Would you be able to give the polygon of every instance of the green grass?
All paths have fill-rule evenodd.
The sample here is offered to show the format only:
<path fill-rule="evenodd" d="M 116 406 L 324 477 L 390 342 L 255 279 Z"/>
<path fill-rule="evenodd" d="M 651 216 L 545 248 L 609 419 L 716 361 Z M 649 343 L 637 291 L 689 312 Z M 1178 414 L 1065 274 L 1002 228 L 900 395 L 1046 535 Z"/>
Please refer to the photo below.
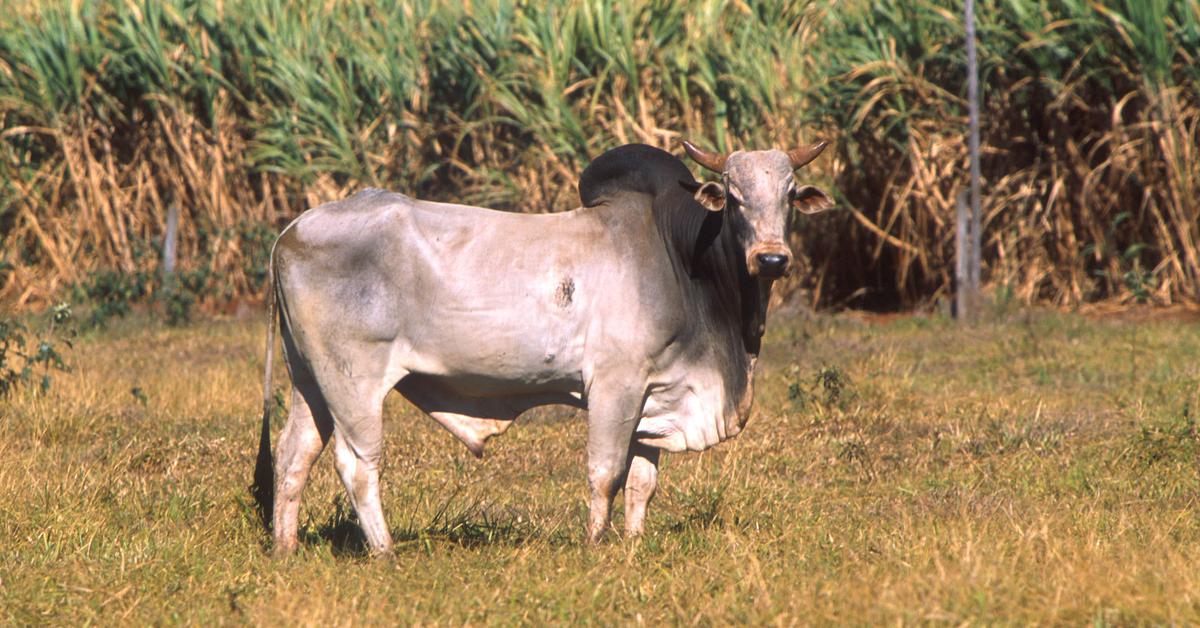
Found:
<path fill-rule="evenodd" d="M 495 441 L 481 462 L 397 397 L 388 400 L 384 502 L 397 547 L 394 560 L 368 560 L 326 453 L 304 498 L 301 552 L 287 560 L 271 560 L 247 492 L 255 447 L 263 322 L 216 321 L 178 330 L 138 317 L 80 339 L 72 356 L 74 373 L 57 377 L 49 394 L 18 393 L 0 407 L 0 623 L 279 623 L 290 617 L 305 623 L 727 623 L 1188 623 L 1200 620 L 1199 439 L 1194 419 L 1200 400 L 1200 324 L 1193 320 L 1095 320 L 1073 315 L 1029 311 L 966 329 L 934 316 L 868 320 L 852 315 L 773 320 L 759 377 L 756 413 L 743 436 L 702 455 L 667 455 L 645 538 L 585 546 L 584 423 L 570 412 L 540 411 Z"/>

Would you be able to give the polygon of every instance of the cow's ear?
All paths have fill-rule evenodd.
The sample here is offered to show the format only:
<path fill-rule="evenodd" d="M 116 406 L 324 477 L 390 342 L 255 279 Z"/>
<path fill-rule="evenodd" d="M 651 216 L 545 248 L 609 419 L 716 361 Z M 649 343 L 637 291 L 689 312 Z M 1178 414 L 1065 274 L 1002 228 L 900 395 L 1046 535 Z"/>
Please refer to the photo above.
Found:
<path fill-rule="evenodd" d="M 703 206 L 710 211 L 717 212 L 721 211 L 725 208 L 726 200 L 725 188 L 721 184 L 713 182 L 705 182 L 694 190 L 694 198 Z"/>
<path fill-rule="evenodd" d="M 804 185 L 794 190 L 791 195 L 792 206 L 802 213 L 809 214 L 815 214 L 829 209 L 834 206 L 834 201 L 823 191 L 813 186 Z"/>

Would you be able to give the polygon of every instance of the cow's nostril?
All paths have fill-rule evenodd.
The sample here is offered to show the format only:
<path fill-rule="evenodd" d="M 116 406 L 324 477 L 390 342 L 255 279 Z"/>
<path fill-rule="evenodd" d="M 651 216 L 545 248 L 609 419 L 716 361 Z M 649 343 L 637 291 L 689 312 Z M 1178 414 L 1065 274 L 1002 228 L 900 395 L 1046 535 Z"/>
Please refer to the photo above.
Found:
<path fill-rule="evenodd" d="M 787 256 L 781 254 L 767 253 L 756 255 L 761 274 L 778 277 L 786 270 L 789 261 Z"/>

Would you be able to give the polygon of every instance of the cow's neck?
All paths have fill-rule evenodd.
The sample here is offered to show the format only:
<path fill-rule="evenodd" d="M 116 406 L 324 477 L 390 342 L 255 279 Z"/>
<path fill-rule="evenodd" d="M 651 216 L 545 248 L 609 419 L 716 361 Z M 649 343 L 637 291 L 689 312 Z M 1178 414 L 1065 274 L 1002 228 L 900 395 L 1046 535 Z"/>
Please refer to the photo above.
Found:
<path fill-rule="evenodd" d="M 745 252 L 737 233 L 736 208 L 727 207 L 723 212 L 711 212 L 692 205 L 696 211 L 677 212 L 669 226 L 660 219 L 659 228 L 667 242 L 676 275 L 688 277 L 680 283 L 688 288 L 685 299 L 700 306 L 693 309 L 699 319 L 692 322 L 704 333 L 715 333 L 719 335 L 709 346 L 716 352 L 725 385 L 726 408 L 723 414 L 727 431 L 740 430 L 748 420 L 753 400 L 753 378 L 764 329 L 766 312 L 772 281 L 751 277 L 746 267 Z"/>
<path fill-rule="evenodd" d="M 690 289 L 689 299 L 701 304 L 700 313 L 712 327 L 730 334 L 746 360 L 756 357 L 760 351 L 768 299 L 772 282 L 751 277 L 746 267 L 745 252 L 737 233 L 737 223 L 730 218 L 736 215 L 736 208 L 728 207 L 723 212 L 710 212 L 694 204 L 664 216 L 658 216 L 659 229 L 667 243 L 677 274 L 686 276 L 689 280 L 684 282 Z"/>

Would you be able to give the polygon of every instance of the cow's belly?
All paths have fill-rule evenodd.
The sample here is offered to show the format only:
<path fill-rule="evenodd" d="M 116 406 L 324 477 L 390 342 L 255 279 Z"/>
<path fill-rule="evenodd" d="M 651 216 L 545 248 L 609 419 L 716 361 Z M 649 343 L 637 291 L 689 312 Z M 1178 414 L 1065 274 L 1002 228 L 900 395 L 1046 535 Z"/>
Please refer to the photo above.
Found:
<path fill-rule="evenodd" d="M 507 372 L 497 369 L 477 369 L 464 365 L 457 368 L 424 368 L 407 371 L 413 374 L 436 379 L 446 391 L 465 397 L 494 397 L 543 393 L 563 393 L 578 396 L 582 387 L 577 372 L 558 372 L 546 370 L 523 369 L 513 368 Z"/>
<path fill-rule="evenodd" d="M 543 390 L 574 390 L 581 387 L 584 335 L 577 313 L 556 308 L 538 293 L 498 295 L 480 290 L 468 299 L 450 301 L 446 299 L 427 304 L 422 311 L 412 311 L 412 324 L 404 324 L 396 342 L 397 357 L 404 371 L 434 376 L 456 392 L 477 396 Z"/>
<path fill-rule="evenodd" d="M 729 410 L 724 383 L 717 370 L 693 367 L 652 387 L 635 434 L 639 443 L 673 452 L 702 451 L 736 435 L 740 430 L 736 422 L 725 420 Z"/>

